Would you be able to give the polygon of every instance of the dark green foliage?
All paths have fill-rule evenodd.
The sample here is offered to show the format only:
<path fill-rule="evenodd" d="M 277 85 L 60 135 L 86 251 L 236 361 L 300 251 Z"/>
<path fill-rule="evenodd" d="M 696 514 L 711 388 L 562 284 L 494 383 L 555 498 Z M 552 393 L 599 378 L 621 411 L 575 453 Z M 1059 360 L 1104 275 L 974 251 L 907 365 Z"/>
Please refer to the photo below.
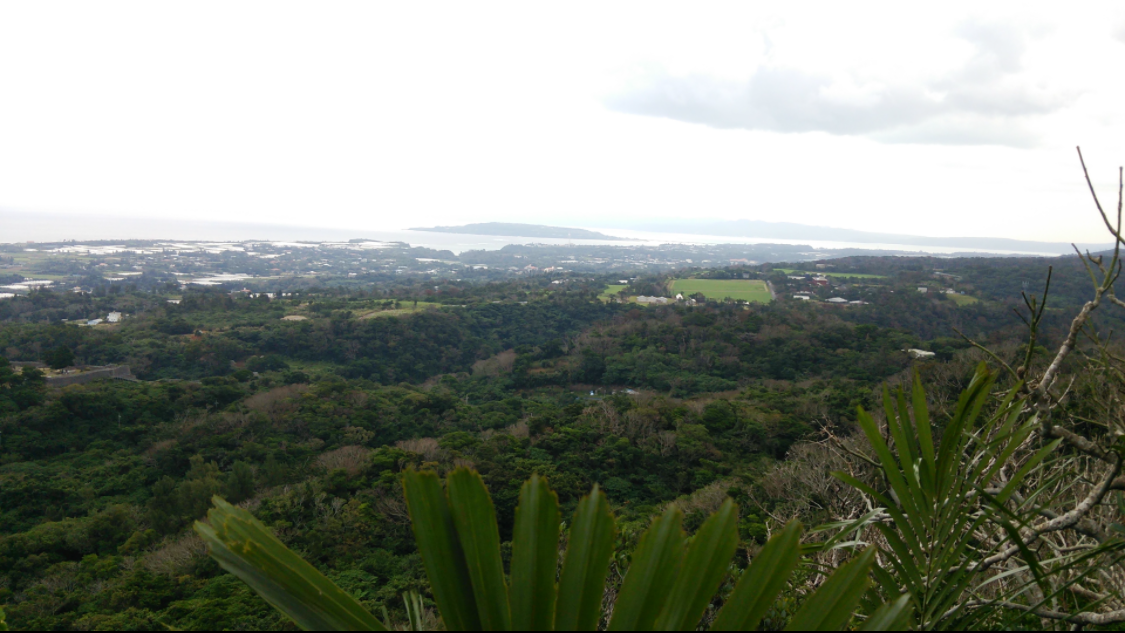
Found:
<path fill-rule="evenodd" d="M 44 374 L 37 369 L 28 367 L 19 372 L 14 371 L 7 359 L 0 355 L 0 415 L 9 414 L 24 410 L 42 403 L 45 397 L 46 388 Z"/>
<path fill-rule="evenodd" d="M 748 502 L 762 475 L 796 443 L 825 427 L 842 436 L 854 431 L 857 405 L 870 409 L 880 383 L 912 364 L 901 348 L 925 346 L 957 364 L 965 353 L 946 327 L 962 318 L 994 334 L 992 308 L 962 308 L 888 291 L 886 304 L 830 312 L 805 305 L 644 307 L 595 302 L 596 291 L 536 295 L 525 282 L 471 286 L 439 300 L 446 306 L 414 315 L 355 318 L 373 309 L 409 308 L 414 297 L 338 292 L 293 301 L 234 300 L 221 292 L 187 292 L 177 307 L 143 293 L 98 297 L 40 295 L 0 304 L 0 602 L 17 628 L 280 628 L 288 623 L 265 602 L 184 540 L 186 526 L 203 515 L 215 493 L 242 505 L 372 614 L 387 608 L 393 623 L 408 621 L 402 595 L 421 595 L 423 615 L 434 612 L 434 592 L 409 524 L 400 480 L 412 468 L 450 472 L 459 464 L 472 464 L 490 493 L 513 626 L 544 629 L 555 622 L 556 536 L 536 537 L 552 523 L 570 538 L 576 509 L 595 484 L 612 502 L 618 535 L 611 545 L 616 573 L 641 563 L 640 535 L 669 502 L 702 489 L 725 491 L 745 512 L 721 531 L 746 552 L 768 543 L 769 514 Z M 142 382 L 107 381 L 48 390 L 41 371 L 15 371 L 4 357 L 33 361 L 63 346 L 89 364 L 128 363 Z M 686 552 L 671 545 L 703 530 L 709 513 L 698 509 L 666 523 L 656 562 L 661 567 Z M 81 328 L 40 321 L 103 314 L 109 308 L 137 315 L 112 328 Z M 767 607 L 770 626 L 782 626 L 800 604 L 783 588 L 784 608 L 763 593 L 750 601 Z M 638 604 L 651 606 L 671 593 L 675 576 L 650 585 Z M 590 622 L 594 593 L 576 598 L 564 617 Z M 716 594 L 721 598 L 747 573 L 740 553 Z M 690 621 L 702 598 L 696 594 L 677 622 Z M 39 589 L 45 585 L 79 587 L 60 596 Z M 310 317 L 305 322 L 280 320 L 294 309 Z"/>
<path fill-rule="evenodd" d="M 74 364 L 75 357 L 73 351 L 68 347 L 64 345 L 60 345 L 45 356 L 45 359 L 49 367 L 56 370 L 67 368 Z"/>

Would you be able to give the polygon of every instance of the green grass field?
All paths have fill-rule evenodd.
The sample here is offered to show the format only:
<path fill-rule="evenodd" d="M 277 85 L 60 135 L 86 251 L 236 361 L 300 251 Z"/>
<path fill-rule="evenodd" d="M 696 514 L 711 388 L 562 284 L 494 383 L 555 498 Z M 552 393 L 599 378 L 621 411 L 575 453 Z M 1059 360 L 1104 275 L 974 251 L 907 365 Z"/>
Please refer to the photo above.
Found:
<path fill-rule="evenodd" d="M 950 299 L 960 306 L 973 304 L 979 302 L 979 298 L 967 295 L 950 294 L 945 296 Z"/>
<path fill-rule="evenodd" d="M 381 318 L 396 316 L 404 316 L 425 310 L 436 309 L 443 306 L 442 304 L 426 302 L 418 302 L 416 308 L 412 302 L 405 301 L 400 304 L 400 309 L 377 310 L 364 313 L 354 312 L 355 316 L 360 319 Z"/>
<path fill-rule="evenodd" d="M 599 298 L 607 302 L 611 300 L 616 296 L 618 292 L 627 288 L 626 285 L 611 284 L 607 286 L 606 290 L 602 292 Z"/>
<path fill-rule="evenodd" d="M 779 271 L 788 274 L 798 273 L 803 274 L 813 274 L 831 277 L 850 278 L 867 278 L 878 279 L 885 278 L 885 276 L 872 274 L 849 273 L 845 273 L 818 271 L 808 271 L 793 269 L 787 269 L 775 268 L 774 271 Z"/>
<path fill-rule="evenodd" d="M 765 282 L 761 280 L 718 280 L 696 279 L 678 279 L 671 283 L 670 289 L 673 294 L 681 293 L 686 297 L 696 293 L 701 293 L 709 299 L 720 300 L 727 298 L 744 301 L 763 303 L 768 303 L 773 299 Z"/>

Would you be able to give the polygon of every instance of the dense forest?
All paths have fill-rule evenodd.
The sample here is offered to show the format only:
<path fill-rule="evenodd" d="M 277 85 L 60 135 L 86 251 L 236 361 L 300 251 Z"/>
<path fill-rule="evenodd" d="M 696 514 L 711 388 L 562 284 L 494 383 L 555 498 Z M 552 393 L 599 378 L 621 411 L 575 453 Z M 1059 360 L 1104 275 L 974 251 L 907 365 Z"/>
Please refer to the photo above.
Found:
<path fill-rule="evenodd" d="M 184 291 L 155 287 L 86 294 L 40 290 L 0 303 L 0 604 L 14 629 L 262 629 L 294 626 L 236 578 L 220 569 L 189 525 L 206 514 L 214 494 L 248 509 L 280 538 L 376 614 L 384 608 L 393 622 L 407 621 L 401 595 L 414 590 L 431 600 L 403 496 L 400 477 L 407 471 L 469 466 L 481 474 L 495 503 L 504 557 L 510 557 L 511 527 L 521 486 L 533 473 L 547 476 L 566 516 L 595 483 L 608 494 L 620 528 L 615 550 L 626 557 L 653 516 L 672 503 L 683 509 L 689 534 L 727 497 L 739 503 L 740 565 L 779 528 L 778 518 L 800 515 L 807 524 L 836 519 L 831 491 L 802 488 L 799 474 L 779 484 L 824 438 L 857 438 L 857 408 L 880 409 L 882 386 L 902 384 L 916 370 L 927 383 L 936 410 L 950 406 L 980 360 L 1037 358 L 1059 344 L 1089 285 L 1079 259 L 934 260 L 923 258 L 847 258 L 833 262 L 839 280 L 823 292 L 866 301 L 845 307 L 789 298 L 807 283 L 767 266 L 696 270 L 691 275 L 768 279 L 780 295 L 769 305 L 716 300 L 648 307 L 603 296 L 609 278 L 507 280 L 434 286 L 403 284 L 363 289 L 311 288 L 287 297 L 250 297 L 221 288 Z M 108 380 L 55 388 L 46 375 L 75 366 L 128 364 L 137 380 Z M 1027 356 L 1020 292 L 1041 293 L 1049 265 L 1054 265 L 1051 306 L 1040 321 L 1036 346 Z M 128 315 L 121 323 L 81 327 L 62 320 L 90 318 L 110 311 Z M 668 277 L 639 277 L 623 296 L 659 290 Z M 971 302 L 917 289 L 953 285 Z M 934 352 L 920 361 L 909 349 Z M 773 625 L 785 624 L 780 606 Z"/>

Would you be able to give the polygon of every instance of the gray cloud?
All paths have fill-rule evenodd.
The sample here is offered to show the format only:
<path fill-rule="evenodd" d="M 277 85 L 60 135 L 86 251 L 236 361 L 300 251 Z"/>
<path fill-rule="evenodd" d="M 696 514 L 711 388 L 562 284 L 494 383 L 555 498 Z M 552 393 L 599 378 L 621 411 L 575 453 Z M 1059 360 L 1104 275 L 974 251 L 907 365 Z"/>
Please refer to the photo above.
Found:
<path fill-rule="evenodd" d="M 668 118 L 720 128 L 734 128 L 792 133 L 818 131 L 841 135 L 861 135 L 885 142 L 907 142 L 953 144 L 993 144 L 1027 146 L 1035 144 L 1036 136 L 1022 125 L 1021 118 L 1050 113 L 1065 105 L 1070 99 L 1027 84 L 1018 78 L 1026 46 L 1025 33 L 1006 25 L 970 22 L 962 25 L 957 34 L 975 46 L 975 54 L 961 67 L 924 85 L 883 85 L 871 88 L 863 99 L 842 99 L 832 94 L 832 77 L 792 69 L 763 67 L 746 81 L 737 82 L 704 75 L 672 76 L 663 67 L 648 66 L 630 87 L 605 100 L 607 108 L 625 113 Z"/>

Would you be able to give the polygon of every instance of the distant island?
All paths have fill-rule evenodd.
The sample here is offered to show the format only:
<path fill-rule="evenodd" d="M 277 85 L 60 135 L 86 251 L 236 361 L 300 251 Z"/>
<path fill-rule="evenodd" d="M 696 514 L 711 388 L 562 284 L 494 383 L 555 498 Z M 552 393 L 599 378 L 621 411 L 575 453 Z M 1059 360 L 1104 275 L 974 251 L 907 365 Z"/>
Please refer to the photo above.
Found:
<path fill-rule="evenodd" d="M 592 240 L 617 241 L 629 241 L 628 239 L 606 235 L 598 232 L 575 228 L 559 227 L 514 223 L 486 222 L 488 223 L 475 223 L 458 226 L 444 226 L 424 228 L 412 228 L 408 230 L 419 231 L 494 236 Z"/>
<path fill-rule="evenodd" d="M 655 232 L 768 239 L 807 240 L 926 247 L 946 247 L 963 248 L 974 251 L 1017 251 L 1058 254 L 1074 254 L 1070 242 L 1046 242 L 994 237 L 934 237 L 870 232 L 857 230 L 809 225 L 787 222 L 773 222 L 754 220 L 723 220 L 687 219 L 683 220 L 654 220 L 643 222 L 627 222 L 621 225 L 605 223 L 600 225 L 609 228 L 617 228 Z M 1112 248 L 1112 244 L 1078 244 L 1079 249 L 1097 251 Z"/>

